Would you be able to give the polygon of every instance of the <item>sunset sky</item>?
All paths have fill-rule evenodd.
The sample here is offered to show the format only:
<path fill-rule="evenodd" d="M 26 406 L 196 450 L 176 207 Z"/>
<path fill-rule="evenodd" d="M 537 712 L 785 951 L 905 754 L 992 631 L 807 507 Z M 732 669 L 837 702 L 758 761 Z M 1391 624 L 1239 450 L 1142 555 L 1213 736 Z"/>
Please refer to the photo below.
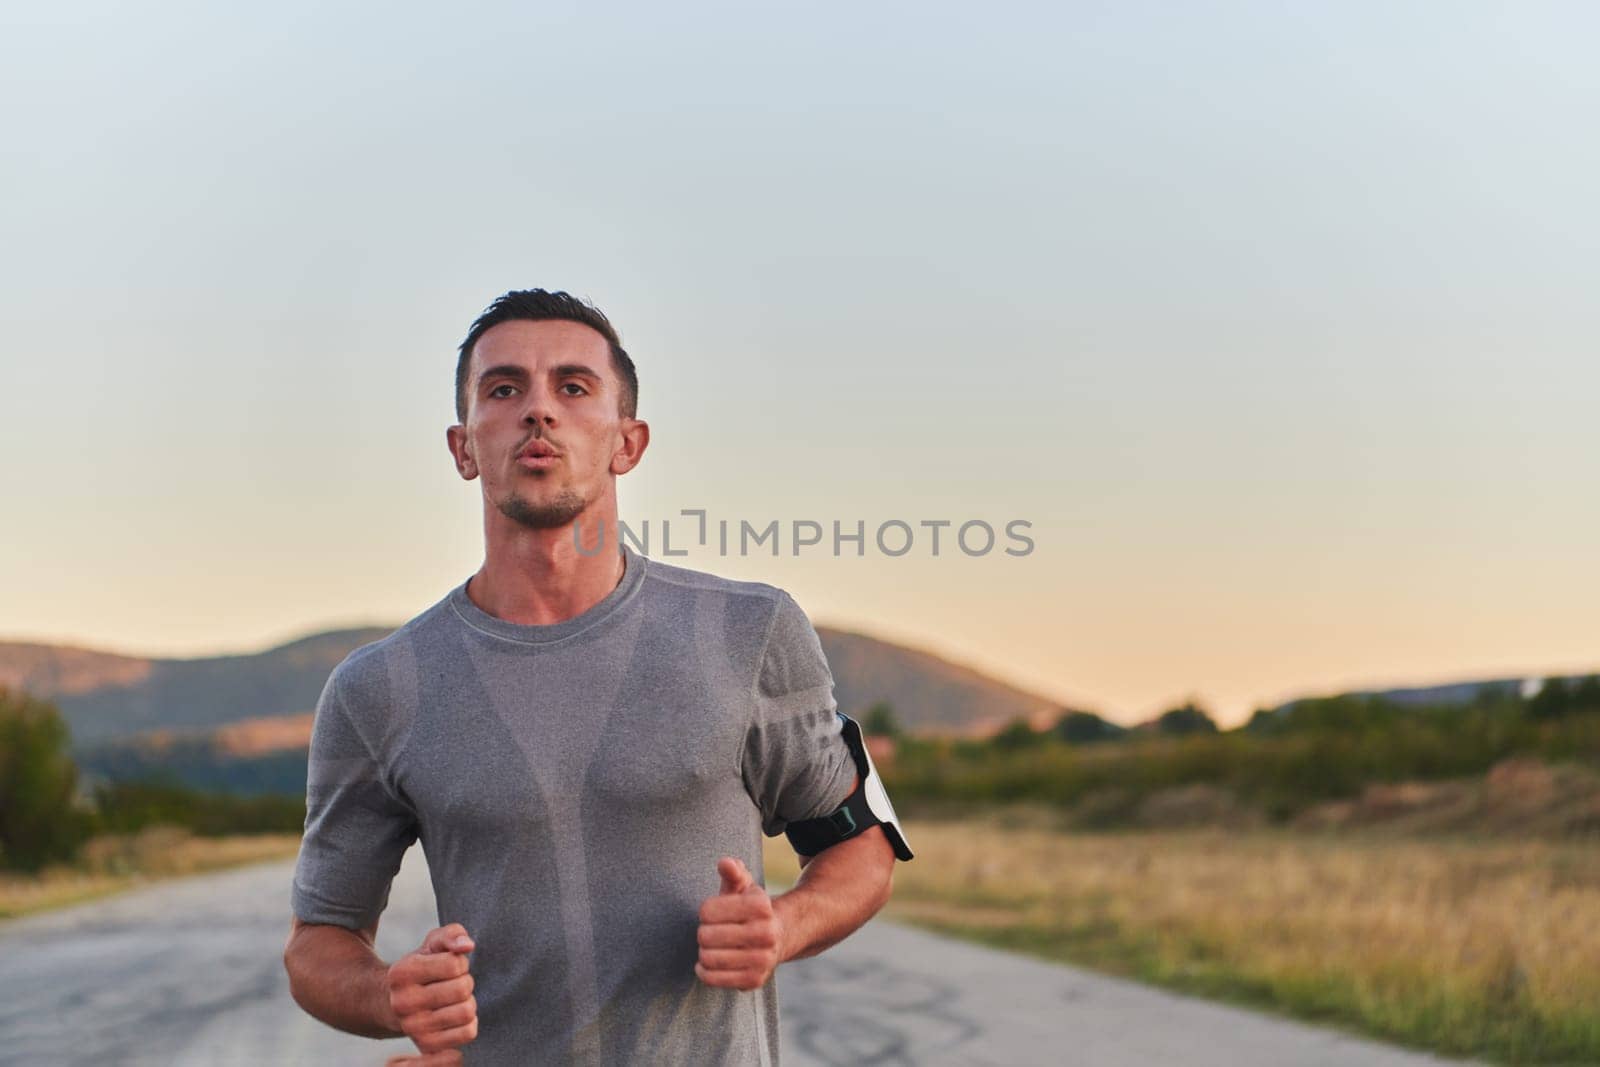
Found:
<path fill-rule="evenodd" d="M 656 527 L 690 507 L 733 522 L 817 520 L 830 535 L 817 549 L 741 558 L 698 548 L 674 563 L 787 587 L 815 620 L 917 645 L 1127 723 L 1193 697 L 1233 725 L 1257 706 L 1332 689 L 1600 669 L 1600 268 L 1599 7 L 1582 3 L 1116 4 L 1014 7 L 874 5 L 467 6 L 9 6 L 0 17 L 0 331 L 0 637 L 180 656 L 258 650 L 320 628 L 405 621 L 471 574 L 482 560 L 480 487 L 456 476 L 446 449 L 456 345 L 477 312 L 502 290 L 542 285 L 589 296 L 614 319 L 638 365 L 651 449 L 619 486 L 623 519 Z M 984 520 L 1003 533 L 991 554 L 928 553 L 920 522 Z M 871 532 L 895 518 L 919 529 L 912 552 L 887 558 Z M 869 530 L 865 557 L 831 555 L 832 521 Z M 1003 525 L 1025 520 L 1034 551 L 1006 557 Z"/>

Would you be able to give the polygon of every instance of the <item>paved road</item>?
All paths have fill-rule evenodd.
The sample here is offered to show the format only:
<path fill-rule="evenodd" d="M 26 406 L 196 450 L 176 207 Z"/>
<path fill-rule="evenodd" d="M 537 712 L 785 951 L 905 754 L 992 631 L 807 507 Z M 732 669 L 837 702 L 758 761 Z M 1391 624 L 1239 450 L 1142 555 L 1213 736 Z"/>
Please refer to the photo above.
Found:
<path fill-rule="evenodd" d="M 779 971 L 784 1065 L 1092 1065 L 1096 1067 L 1409 1067 L 1446 1062 L 1345 1036 L 875 921 L 823 956 L 787 965 Z M 276 863 L 152 886 L 86 906 L 0 924 L 0 1064 L 101 1065 L 379 1065 L 408 1041 L 375 1042 L 331 1030 L 302 1013 L 290 1000 L 279 957 L 287 929 L 287 887 L 292 864 Z M 380 930 L 379 951 L 391 959 L 413 948 L 435 921 L 433 899 L 419 849 L 411 850 L 397 880 Z"/>

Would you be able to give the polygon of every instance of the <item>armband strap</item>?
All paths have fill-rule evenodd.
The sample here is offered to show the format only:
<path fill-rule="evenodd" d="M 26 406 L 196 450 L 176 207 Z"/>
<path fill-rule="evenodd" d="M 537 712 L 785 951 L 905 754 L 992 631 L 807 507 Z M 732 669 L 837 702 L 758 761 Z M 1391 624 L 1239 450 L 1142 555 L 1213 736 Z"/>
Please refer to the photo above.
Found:
<path fill-rule="evenodd" d="M 860 780 L 854 792 L 833 812 L 816 818 L 788 823 L 784 832 L 799 855 L 812 856 L 831 846 L 880 824 L 899 861 L 909 861 L 913 856 L 886 792 L 873 764 L 858 724 L 848 716 L 835 712 L 842 721 L 841 733 L 854 760 Z"/>

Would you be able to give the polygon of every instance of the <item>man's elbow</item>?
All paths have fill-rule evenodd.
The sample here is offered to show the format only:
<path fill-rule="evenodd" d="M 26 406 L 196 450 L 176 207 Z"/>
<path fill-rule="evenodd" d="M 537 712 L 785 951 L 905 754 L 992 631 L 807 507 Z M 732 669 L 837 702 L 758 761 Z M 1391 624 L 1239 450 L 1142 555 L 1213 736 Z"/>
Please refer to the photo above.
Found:
<path fill-rule="evenodd" d="M 302 998 L 302 991 L 294 948 L 293 937 L 285 947 L 283 954 L 283 963 L 291 999 L 305 1011 L 306 1005 Z"/>
<path fill-rule="evenodd" d="M 877 853 L 880 858 L 880 875 L 878 881 L 878 892 L 873 911 L 874 915 L 887 904 L 892 894 L 896 859 L 892 845 L 880 826 L 873 828 L 880 843 Z"/>
<path fill-rule="evenodd" d="M 304 951 L 305 939 L 302 935 L 308 925 L 294 917 L 282 954 L 283 965 L 287 976 L 290 994 L 295 1003 L 305 1009 L 306 1005 L 302 998 L 303 989 L 300 977 L 303 972 L 301 957 Z"/>

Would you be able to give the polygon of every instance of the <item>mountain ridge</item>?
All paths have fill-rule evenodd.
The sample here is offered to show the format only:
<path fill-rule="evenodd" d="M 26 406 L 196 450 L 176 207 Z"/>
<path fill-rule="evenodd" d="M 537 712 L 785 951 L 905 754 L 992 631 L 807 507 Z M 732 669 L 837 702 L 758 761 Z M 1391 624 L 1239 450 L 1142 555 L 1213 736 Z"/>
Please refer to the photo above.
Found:
<path fill-rule="evenodd" d="M 230 725 L 256 723 L 259 736 L 291 737 L 268 721 L 306 715 L 315 704 L 331 670 L 354 649 L 392 634 L 397 627 L 365 626 L 314 631 L 260 651 L 177 658 L 138 656 L 83 646 L 0 640 L 0 685 L 21 689 L 58 704 L 79 747 L 145 738 L 147 749 L 177 740 L 192 741 Z M 1040 721 L 1066 709 L 1056 701 L 937 654 L 850 630 L 818 625 L 818 635 L 835 678 L 835 695 L 841 710 L 856 715 L 880 700 L 890 703 L 904 728 L 934 734 L 985 735 L 1018 716 Z M 239 743 L 237 730 L 226 743 L 230 749 Z"/>

